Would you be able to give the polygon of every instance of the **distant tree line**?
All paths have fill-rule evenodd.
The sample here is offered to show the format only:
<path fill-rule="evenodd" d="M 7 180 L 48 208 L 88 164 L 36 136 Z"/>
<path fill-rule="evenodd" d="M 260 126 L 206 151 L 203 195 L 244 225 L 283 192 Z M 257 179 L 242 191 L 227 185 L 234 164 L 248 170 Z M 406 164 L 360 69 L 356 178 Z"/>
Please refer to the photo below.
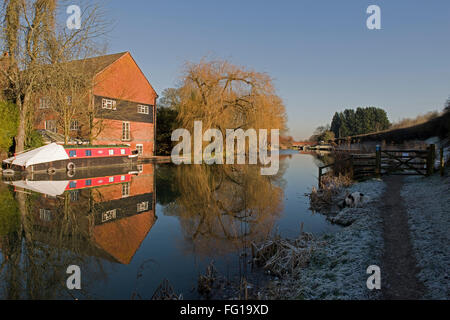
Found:
<path fill-rule="evenodd" d="M 317 127 L 313 134 L 309 139 L 310 141 L 315 142 L 324 142 L 326 143 L 330 141 L 330 140 L 334 140 L 335 136 L 334 132 L 330 131 L 330 125 L 328 124 L 326 125 Z"/>
<path fill-rule="evenodd" d="M 330 129 L 337 138 L 362 134 L 381 131 L 384 130 L 389 129 L 391 124 L 388 118 L 386 111 L 380 108 L 372 107 L 363 108 L 359 107 L 355 110 L 351 109 L 346 109 L 342 112 L 336 112 L 333 117 L 331 124 Z"/>
<path fill-rule="evenodd" d="M 391 125 L 388 119 L 386 111 L 380 108 L 372 107 L 367 107 L 365 108 L 359 107 L 355 110 L 351 109 L 346 109 L 342 112 L 336 112 L 333 117 L 331 124 L 328 124 L 317 127 L 313 134 L 309 139 L 310 141 L 317 142 L 324 142 L 326 143 L 338 138 L 374 132 L 389 129 Z"/>
<path fill-rule="evenodd" d="M 315 142 L 329 142 L 337 138 L 377 132 L 389 129 L 397 129 L 409 127 L 425 123 L 442 115 L 450 112 L 450 98 L 448 98 L 444 105 L 444 110 L 441 112 L 437 111 L 433 111 L 418 115 L 414 118 L 404 118 L 394 123 L 390 123 L 386 111 L 380 108 L 374 107 L 359 107 L 355 110 L 351 109 L 346 109 L 342 112 L 336 112 L 333 117 L 331 124 L 322 125 L 316 128 L 313 135 L 308 140 Z"/>

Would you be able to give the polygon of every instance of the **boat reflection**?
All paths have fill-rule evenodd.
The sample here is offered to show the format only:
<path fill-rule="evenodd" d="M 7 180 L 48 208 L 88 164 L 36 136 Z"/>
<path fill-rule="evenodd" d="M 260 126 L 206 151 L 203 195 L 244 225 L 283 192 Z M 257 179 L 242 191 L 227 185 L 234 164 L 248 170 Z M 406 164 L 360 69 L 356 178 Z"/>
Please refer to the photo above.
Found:
<path fill-rule="evenodd" d="M 33 229 L 24 231 L 31 236 L 31 240 L 36 240 L 54 246 L 63 246 L 67 249 L 74 249 L 104 258 L 114 262 L 129 264 L 141 244 L 156 221 L 155 207 L 153 165 L 146 164 L 132 172 L 126 172 L 126 168 L 108 169 L 109 175 L 103 175 L 98 170 L 96 174 L 84 171 L 76 172 L 74 177 L 69 179 L 63 172 L 58 176 L 52 176 L 52 180 L 23 180 L 6 182 L 14 186 L 16 192 L 21 192 L 27 194 L 27 225 Z M 73 238 L 81 241 L 74 242 Z"/>

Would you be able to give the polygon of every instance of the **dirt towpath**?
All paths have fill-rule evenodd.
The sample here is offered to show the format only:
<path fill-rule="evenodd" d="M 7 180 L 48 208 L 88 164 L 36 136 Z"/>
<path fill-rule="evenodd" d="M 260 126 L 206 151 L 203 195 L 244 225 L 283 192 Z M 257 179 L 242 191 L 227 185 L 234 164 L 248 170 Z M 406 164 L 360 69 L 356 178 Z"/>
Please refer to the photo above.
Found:
<path fill-rule="evenodd" d="M 383 298 L 388 300 L 397 299 L 421 299 L 425 291 L 424 285 L 418 280 L 417 275 L 419 271 L 413 251 L 411 243 L 407 215 L 400 192 L 403 184 L 403 177 L 399 176 L 390 176 L 384 179 L 387 186 L 384 194 L 381 199 L 382 203 L 381 212 L 384 230 L 383 234 L 384 240 L 384 251 L 381 269 L 381 287 Z"/>

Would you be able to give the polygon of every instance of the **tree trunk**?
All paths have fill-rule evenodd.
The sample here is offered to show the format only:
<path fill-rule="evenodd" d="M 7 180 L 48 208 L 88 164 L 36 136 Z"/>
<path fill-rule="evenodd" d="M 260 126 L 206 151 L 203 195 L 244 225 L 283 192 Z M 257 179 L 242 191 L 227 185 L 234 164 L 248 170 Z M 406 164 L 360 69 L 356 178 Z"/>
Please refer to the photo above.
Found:
<path fill-rule="evenodd" d="M 70 120 L 68 118 L 68 111 L 66 107 L 64 107 L 64 142 L 66 146 L 68 143 Z"/>
<path fill-rule="evenodd" d="M 15 153 L 24 151 L 25 147 L 26 129 L 27 119 L 27 114 L 24 107 L 22 105 L 20 98 L 18 98 L 16 104 L 20 111 L 19 125 L 17 134 L 16 138 L 16 142 Z"/>

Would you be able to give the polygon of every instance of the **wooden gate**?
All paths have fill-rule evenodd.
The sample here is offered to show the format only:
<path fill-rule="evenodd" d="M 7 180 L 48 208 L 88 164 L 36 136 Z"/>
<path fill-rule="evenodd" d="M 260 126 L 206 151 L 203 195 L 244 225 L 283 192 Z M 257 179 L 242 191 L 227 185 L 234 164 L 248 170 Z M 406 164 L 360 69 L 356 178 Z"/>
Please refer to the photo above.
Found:
<path fill-rule="evenodd" d="M 379 168 L 379 172 L 382 176 L 383 174 L 398 175 L 421 175 L 425 176 L 429 174 L 429 170 L 428 168 L 433 166 L 433 159 L 430 164 L 428 161 L 430 150 L 387 150 L 385 151 L 381 150 L 381 159 Z"/>
<path fill-rule="evenodd" d="M 380 177 L 383 175 L 417 175 L 428 176 L 432 174 L 434 170 L 435 156 L 436 149 L 434 144 L 430 144 L 427 149 L 393 150 L 383 150 L 378 145 L 375 153 L 363 154 L 351 154 L 349 158 L 325 166 L 319 167 L 319 189 L 321 186 L 321 179 L 325 174 L 323 171 L 328 168 L 334 168 L 334 174 L 339 174 L 336 170 L 336 165 L 340 162 L 349 162 L 352 169 L 353 179 L 358 180 L 373 177 Z M 443 172 L 443 149 L 441 149 L 441 175 Z M 326 174 L 331 173 L 329 170 Z"/>
<path fill-rule="evenodd" d="M 422 149 L 411 149 L 407 150 L 403 149 L 393 150 L 391 149 L 383 150 L 378 146 L 375 154 L 358 154 L 352 155 L 353 174 L 355 179 L 362 178 L 366 176 L 397 175 L 421 175 L 426 176 L 432 174 L 435 158 L 435 145 L 429 145 L 426 150 Z"/>

